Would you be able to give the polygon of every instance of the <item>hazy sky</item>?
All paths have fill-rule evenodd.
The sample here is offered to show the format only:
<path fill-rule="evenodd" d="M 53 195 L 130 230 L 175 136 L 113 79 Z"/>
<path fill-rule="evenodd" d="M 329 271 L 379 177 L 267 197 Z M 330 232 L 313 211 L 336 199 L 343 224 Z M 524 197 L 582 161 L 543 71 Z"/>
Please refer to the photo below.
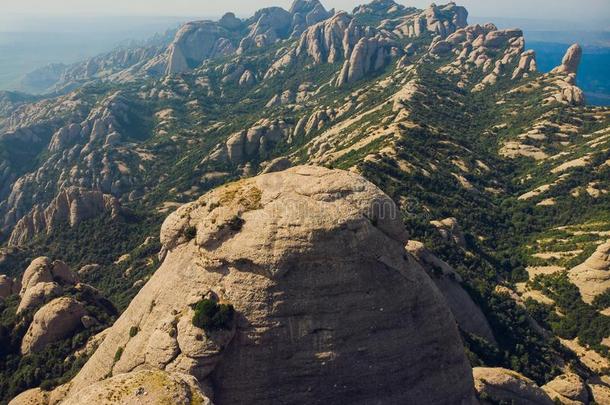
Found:
<path fill-rule="evenodd" d="M 275 5 L 288 8 L 292 1 L 287 0 L 126 0 L 0 0 L 0 14 L 12 14 L 16 13 L 61 15 L 70 14 L 127 15 L 204 16 L 217 16 L 226 11 L 233 11 L 242 16 L 249 16 L 258 8 Z M 473 16 L 499 16 L 515 18 L 552 19 L 559 20 L 581 20 L 585 19 L 610 20 L 610 0 L 458 0 L 457 3 L 466 6 Z M 322 0 L 325 6 L 351 11 L 354 6 L 368 1 L 365 0 Z M 398 0 L 402 4 L 423 7 L 429 4 L 431 0 Z M 438 5 L 447 1 L 438 0 Z"/>

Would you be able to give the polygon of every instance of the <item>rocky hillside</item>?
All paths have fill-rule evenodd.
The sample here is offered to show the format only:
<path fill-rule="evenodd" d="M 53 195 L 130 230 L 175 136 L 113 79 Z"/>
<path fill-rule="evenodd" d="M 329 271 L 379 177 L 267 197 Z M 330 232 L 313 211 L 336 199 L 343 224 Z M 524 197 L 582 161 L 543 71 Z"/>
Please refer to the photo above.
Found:
<path fill-rule="evenodd" d="M 0 209 L 1 337 L 12 343 L 1 364 L 3 402 L 32 387 L 15 403 L 51 403 L 118 394 L 113 387 L 124 386 L 125 401 L 142 401 L 142 391 L 162 400 L 237 403 L 254 397 L 259 402 L 363 402 L 386 394 L 385 403 L 471 401 L 475 388 L 481 401 L 528 403 L 606 403 L 610 397 L 610 312 L 607 241 L 610 237 L 610 109 L 589 107 L 577 82 L 581 48 L 575 44 L 550 73 L 537 72 L 536 53 L 527 49 L 522 30 L 469 24 L 467 9 L 452 3 L 417 10 L 388 0 L 377 0 L 348 12 L 328 10 L 316 0 L 296 0 L 290 10 L 272 6 L 243 21 L 230 12 L 217 21 L 192 21 L 153 47 L 135 47 L 75 65 L 55 86 L 55 94 L 37 97 L 13 93 L 0 93 Z M 50 257 L 78 270 L 78 284 L 88 285 L 110 301 L 121 315 L 115 325 L 86 344 L 74 329 L 34 355 L 19 356 L 29 319 L 18 308 L 21 301 L 16 286 L 35 257 Z M 74 315 L 83 315 L 66 301 L 75 287 L 58 284 L 60 291 L 46 285 L 41 303 Z M 75 370 L 51 366 L 76 352 L 84 355 Z M 100 347 L 71 384 L 61 386 L 76 373 L 98 343 Z M 390 216 L 374 217 L 380 205 Z"/>

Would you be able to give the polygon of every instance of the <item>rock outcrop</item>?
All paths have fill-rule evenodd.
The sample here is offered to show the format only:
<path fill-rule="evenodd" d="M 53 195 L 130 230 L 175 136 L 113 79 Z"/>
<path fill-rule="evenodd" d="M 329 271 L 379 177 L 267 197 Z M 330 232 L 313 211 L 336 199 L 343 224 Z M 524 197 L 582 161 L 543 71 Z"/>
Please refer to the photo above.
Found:
<path fill-rule="evenodd" d="M 166 57 L 165 74 L 174 74 L 186 72 L 194 68 L 205 60 L 214 57 L 233 53 L 236 49 L 232 42 L 228 38 L 231 34 L 223 27 L 216 23 L 209 21 L 189 22 L 181 27 L 172 43 L 168 48 L 166 52 Z M 153 64 L 147 68 L 153 70 Z"/>
<path fill-rule="evenodd" d="M 404 10 L 406 7 L 397 3 L 393 0 L 374 0 L 369 3 L 360 5 L 356 7 L 353 12 L 354 15 L 368 14 L 381 15 L 386 15 L 399 12 Z"/>
<path fill-rule="evenodd" d="M 429 33 L 435 35 L 445 38 L 459 29 L 467 26 L 467 22 L 468 12 L 464 7 L 458 6 L 453 2 L 443 6 L 431 5 L 421 13 L 413 15 L 409 15 L 392 31 L 396 34 L 403 37 L 419 37 L 425 33 Z"/>
<path fill-rule="evenodd" d="M 424 246 L 421 242 L 415 241 L 410 241 L 406 246 L 407 251 L 415 257 L 419 263 L 427 272 L 443 295 L 457 322 L 460 329 L 470 334 L 475 335 L 488 341 L 490 343 L 497 344 L 492 330 L 482 310 L 473 300 L 468 293 L 461 285 L 462 279 L 456 271 L 445 262 L 437 257 Z"/>
<path fill-rule="evenodd" d="M 408 237 L 393 201 L 365 179 L 351 173 L 314 167 L 296 167 L 283 172 L 267 174 L 221 187 L 184 206 L 168 217 L 161 230 L 164 263 L 110 330 L 97 351 L 69 385 L 68 400 L 80 397 L 110 374 L 118 375 L 148 368 L 192 375 L 200 385 L 213 387 L 214 404 L 338 402 L 361 403 L 474 403 L 472 374 L 451 312 L 425 271 L 403 249 Z M 204 297 L 235 306 L 236 314 L 233 327 L 227 330 L 204 330 L 192 325 L 192 306 Z M 128 333 L 135 327 L 139 328 L 135 336 Z"/>
<path fill-rule="evenodd" d="M 23 274 L 21 282 L 22 287 L 19 293 L 21 300 L 16 312 L 20 314 L 36 311 L 24 337 L 21 344 L 21 350 L 24 355 L 42 350 L 49 344 L 61 341 L 82 329 L 97 328 L 103 327 L 105 321 L 110 319 L 116 315 L 116 310 L 110 302 L 102 297 L 98 291 L 89 285 L 79 283 L 75 275 L 63 261 L 53 261 L 47 257 L 40 257 L 33 260 Z"/>
<path fill-rule="evenodd" d="M 15 288 L 15 284 L 14 280 L 7 276 L 6 275 L 0 274 L 0 299 L 4 299 L 15 293 L 16 293 Z"/>
<path fill-rule="evenodd" d="M 249 32 L 242 40 L 237 51 L 239 54 L 243 53 L 252 48 L 259 48 L 270 45 L 281 39 L 298 36 L 308 27 L 326 19 L 332 16 L 333 12 L 327 12 L 318 0 L 295 0 L 289 12 L 279 7 L 272 7 L 261 9 L 250 19 Z"/>
<path fill-rule="evenodd" d="M 144 370 L 119 375 L 92 385 L 79 392 L 78 396 L 73 396 L 61 403 L 65 405 L 97 404 L 102 405 L 122 404 L 145 405 L 184 404 L 211 405 L 211 401 L 201 389 L 194 377 L 188 375 L 176 373 L 170 373 L 156 369 Z"/>
<path fill-rule="evenodd" d="M 21 353 L 24 355 L 37 352 L 41 350 L 49 344 L 59 341 L 73 334 L 79 328 L 83 327 L 81 319 L 86 313 L 84 305 L 72 298 L 68 297 L 61 297 L 50 302 L 37 311 L 22 341 L 21 348 Z"/>
<path fill-rule="evenodd" d="M 358 40 L 365 34 L 352 23 L 353 18 L 346 13 L 338 13 L 328 20 L 317 24 L 309 28 L 302 34 L 295 51 L 295 57 L 306 55 L 312 59 L 314 64 L 329 63 L 333 63 L 342 59 L 347 58 Z"/>
<path fill-rule="evenodd" d="M 584 382 L 578 375 L 571 373 L 566 374 L 562 374 L 542 387 L 543 390 L 548 394 L 551 399 L 558 401 L 563 404 L 572 405 L 585 405 L 589 403 L 589 395 L 586 384 Z"/>
<path fill-rule="evenodd" d="M 293 47 L 289 48 L 274 62 L 265 75 L 265 79 L 275 76 L 302 59 L 314 65 L 344 61 L 344 66 L 336 82 L 339 85 L 358 80 L 368 73 L 378 70 L 387 65 L 393 57 L 400 55 L 401 51 L 397 43 L 385 34 L 369 26 L 360 26 L 353 17 L 343 11 L 321 22 L 311 26 L 302 34 L 298 43 Z"/>
<path fill-rule="evenodd" d="M 243 23 L 233 12 L 229 12 L 224 14 L 222 18 L 218 21 L 219 25 L 229 30 L 235 30 L 241 27 Z"/>
<path fill-rule="evenodd" d="M 27 215 L 20 219 L 14 228 L 9 239 L 9 245 L 14 246 L 23 245 L 38 235 L 53 232 L 61 223 L 66 223 L 73 227 L 86 220 L 106 214 L 116 218 L 119 214 L 120 208 L 118 200 L 112 196 L 99 192 L 76 187 L 70 187 L 61 191 L 49 205 L 45 208 L 37 206 Z"/>
<path fill-rule="evenodd" d="M 319 0 L 295 0 L 292 5 L 289 11 L 292 16 L 291 37 L 297 37 L 310 26 L 329 18 L 334 14 L 334 10 L 328 11 L 326 10 Z"/>
<path fill-rule="evenodd" d="M 225 143 L 220 145 L 204 161 L 226 162 L 238 165 L 243 163 L 250 159 L 264 159 L 268 153 L 272 151 L 275 145 L 281 141 L 287 139 L 293 130 L 293 126 L 282 120 L 269 120 L 265 119 L 258 122 L 250 129 L 241 131 L 231 135 Z"/>
<path fill-rule="evenodd" d="M 430 222 L 438 231 L 442 237 L 445 241 L 453 243 L 458 246 L 462 248 L 466 248 L 466 243 L 464 235 L 462 231 L 456 218 L 445 218 L 447 219 L 432 221 Z"/>
<path fill-rule="evenodd" d="M 562 60 L 562 63 L 551 71 L 551 73 L 558 74 L 577 74 L 579 66 L 581 61 L 582 55 L 582 47 L 578 44 L 573 44 L 566 52 Z"/>
<path fill-rule="evenodd" d="M 576 75 L 573 73 L 570 74 L 551 77 L 547 89 L 552 89 L 552 94 L 543 101 L 546 103 L 552 103 L 556 102 L 570 106 L 583 106 L 585 103 L 585 96 L 583 91 L 576 84 Z"/>
<path fill-rule="evenodd" d="M 516 372 L 511 370 L 500 368 L 491 368 L 475 367 L 473 372 L 475 387 L 483 405 L 495 403 L 511 403 L 523 405 L 553 405 L 554 403 L 546 393 L 531 380 Z"/>
<path fill-rule="evenodd" d="M 592 303 L 595 297 L 603 293 L 610 288 L 610 240 L 605 243 L 600 245 L 594 254 L 583 263 L 575 267 L 569 271 L 568 276 L 571 282 L 575 284 L 579 289 L 583 300 L 587 303 Z"/>
<path fill-rule="evenodd" d="M 21 289 L 19 293 L 21 300 L 17 310 L 18 314 L 29 309 L 34 308 L 46 301 L 63 293 L 63 286 L 74 285 L 76 281 L 74 276 L 64 262 L 58 261 L 52 261 L 47 257 L 40 257 L 33 260 L 23 274 L 21 284 Z"/>
<path fill-rule="evenodd" d="M 533 72 L 537 71 L 537 67 L 536 56 L 535 51 L 529 50 L 522 53 L 518 65 L 513 72 L 512 79 L 514 80 L 520 77 L 522 77 L 529 72 Z"/>
<path fill-rule="evenodd" d="M 389 39 L 378 36 L 370 38 L 361 38 L 354 47 L 349 60 L 346 60 L 335 85 L 339 86 L 357 81 L 365 77 L 372 72 L 378 71 L 387 65 L 393 56 L 399 56 L 399 50 L 396 43 Z"/>
<path fill-rule="evenodd" d="M 460 78 L 460 87 L 465 88 L 466 77 L 477 71 L 483 74 L 479 82 L 474 85 L 472 91 L 476 92 L 495 85 L 503 76 L 514 80 L 529 77 L 537 68 L 534 51 L 524 51 L 525 41 L 522 30 L 516 29 L 506 29 L 500 30 L 493 24 L 482 25 L 477 24 L 457 29 L 445 38 L 439 35 L 433 41 L 429 50 L 432 55 L 439 57 L 453 56 L 451 62 L 440 68 L 437 72 L 454 75 Z"/>

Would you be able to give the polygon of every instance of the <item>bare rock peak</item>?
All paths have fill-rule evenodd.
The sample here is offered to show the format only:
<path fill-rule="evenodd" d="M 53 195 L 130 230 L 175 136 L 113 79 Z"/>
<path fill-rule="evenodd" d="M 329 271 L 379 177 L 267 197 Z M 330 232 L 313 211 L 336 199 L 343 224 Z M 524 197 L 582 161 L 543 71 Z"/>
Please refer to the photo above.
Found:
<path fill-rule="evenodd" d="M 95 394 L 107 394 L 117 379 L 142 378 L 135 374 L 147 369 L 166 377 L 189 374 L 203 387 L 214 386 L 210 396 L 217 404 L 262 403 L 344 402 L 423 403 L 475 403 L 472 376 L 452 314 L 424 270 L 403 249 L 408 237 L 393 201 L 365 179 L 353 173 L 310 166 L 300 166 L 225 185 L 184 206 L 166 219 L 161 231 L 161 241 L 167 253 L 162 265 L 109 331 L 107 337 L 68 388 L 66 403 Z M 235 324 L 223 330 L 204 330 L 193 324 L 193 306 L 204 297 L 235 306 Z M 130 339 L 129 330 L 137 324 L 138 334 Z M 366 291 L 367 305 L 360 303 Z"/>
<path fill-rule="evenodd" d="M 242 20 L 236 17 L 236 16 L 233 12 L 229 12 L 223 15 L 223 17 L 219 20 L 219 24 L 223 27 L 227 29 L 232 30 L 239 28 L 242 24 Z"/>
<path fill-rule="evenodd" d="M 562 63 L 554 69 L 553 68 L 552 73 L 563 74 L 577 74 L 579 66 L 581 61 L 582 55 L 582 47 L 578 44 L 573 44 L 566 52 L 562 60 Z"/>

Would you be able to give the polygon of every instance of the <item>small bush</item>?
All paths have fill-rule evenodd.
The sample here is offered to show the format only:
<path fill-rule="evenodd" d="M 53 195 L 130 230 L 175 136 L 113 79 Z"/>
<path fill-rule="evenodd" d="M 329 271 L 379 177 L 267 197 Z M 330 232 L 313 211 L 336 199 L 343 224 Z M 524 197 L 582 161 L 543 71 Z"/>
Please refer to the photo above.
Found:
<path fill-rule="evenodd" d="M 189 240 L 191 240 L 195 238 L 197 234 L 197 230 L 195 226 L 190 226 L 186 228 L 184 232 L 185 237 Z"/>
<path fill-rule="evenodd" d="M 116 352 L 114 357 L 114 361 L 115 363 L 119 361 L 121 359 L 124 349 L 123 347 L 119 347 Z"/>
<path fill-rule="evenodd" d="M 130 328 L 129 335 L 132 338 L 136 336 L 139 331 L 139 328 L 137 326 L 133 326 Z"/>
<path fill-rule="evenodd" d="M 230 329 L 231 327 L 235 311 L 232 305 L 221 304 L 209 299 L 204 299 L 196 304 L 194 308 L 195 314 L 192 321 L 194 326 L 207 330 Z"/>

